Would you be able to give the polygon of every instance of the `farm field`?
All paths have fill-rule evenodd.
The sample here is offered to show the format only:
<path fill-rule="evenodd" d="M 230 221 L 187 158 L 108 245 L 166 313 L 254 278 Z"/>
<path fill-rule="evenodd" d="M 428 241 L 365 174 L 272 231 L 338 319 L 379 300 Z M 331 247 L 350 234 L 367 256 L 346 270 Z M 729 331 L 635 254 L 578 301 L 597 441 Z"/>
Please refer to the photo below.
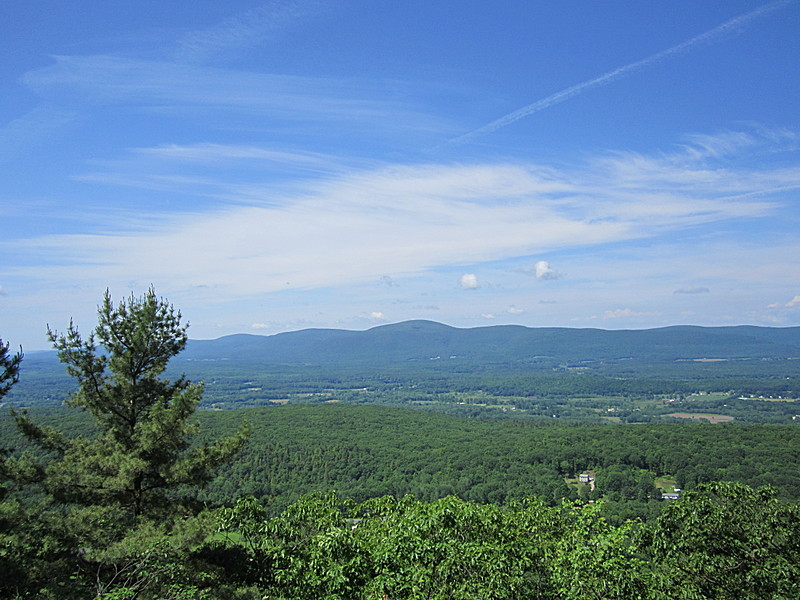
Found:
<path fill-rule="evenodd" d="M 712 424 L 727 423 L 732 422 L 735 418 L 730 416 L 717 414 L 695 413 L 678 412 L 676 413 L 669 413 L 664 416 L 682 419 L 690 419 L 700 421 L 706 421 Z"/>

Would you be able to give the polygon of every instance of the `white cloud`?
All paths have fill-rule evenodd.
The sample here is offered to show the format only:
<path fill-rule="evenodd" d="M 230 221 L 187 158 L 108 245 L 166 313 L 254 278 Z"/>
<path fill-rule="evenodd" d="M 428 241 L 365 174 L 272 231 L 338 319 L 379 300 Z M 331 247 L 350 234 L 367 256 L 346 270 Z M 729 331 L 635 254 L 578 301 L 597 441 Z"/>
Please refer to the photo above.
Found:
<path fill-rule="evenodd" d="M 386 315 L 382 312 L 378 311 L 374 311 L 370 313 L 369 318 L 371 321 L 378 322 L 384 322 L 387 320 Z"/>
<path fill-rule="evenodd" d="M 140 230 L 40 238 L 30 241 L 29 250 L 57 257 L 57 264 L 39 270 L 57 269 L 64 277 L 112 282 L 119 278 L 167 281 L 181 289 L 213 281 L 212 295 L 257 294 L 291 287 L 304 289 L 359 282 L 385 275 L 412 274 L 451 264 L 475 264 L 562 248 L 573 248 L 651 236 L 670 229 L 750 215 L 763 215 L 767 203 L 747 197 L 727 197 L 736 173 L 720 179 L 725 198 L 715 201 L 708 185 L 695 195 L 694 187 L 682 185 L 687 172 L 673 173 L 671 164 L 649 159 L 644 167 L 636 157 L 624 168 L 621 156 L 589 176 L 578 171 L 561 173 L 533 165 L 420 165 L 367 170 L 279 192 L 265 185 L 217 182 L 217 193 L 231 199 L 242 198 L 239 204 L 196 213 L 165 215 L 154 221 L 150 215 L 123 215 L 126 228 L 142 226 Z M 738 189 L 758 190 L 762 179 L 739 175 Z M 558 274 L 545 260 L 534 267 L 541 278 L 552 278 Z M 664 178 L 675 179 L 676 191 L 664 194 Z M 477 278 L 465 280 L 467 289 L 474 289 Z M 656 194 L 648 188 L 656 180 L 660 181 Z M 800 167 L 795 176 L 800 186 Z M 113 221 L 102 229 L 113 229 Z"/>
<path fill-rule="evenodd" d="M 459 283 L 462 289 L 467 290 L 478 289 L 480 286 L 477 276 L 474 274 L 465 274 L 461 276 Z"/>
<path fill-rule="evenodd" d="M 482 316 L 482 318 L 489 320 L 495 319 L 496 318 L 494 314 L 488 313 L 484 313 L 480 316 Z"/>
<path fill-rule="evenodd" d="M 562 278 L 560 273 L 551 268 L 550 263 L 547 261 L 540 260 L 535 263 L 533 269 L 536 278 L 540 280 L 553 280 Z"/>
<path fill-rule="evenodd" d="M 513 315 L 517 315 L 522 314 L 525 312 L 524 310 L 512 305 L 507 310 L 508 313 Z"/>
<path fill-rule="evenodd" d="M 251 324 L 251 329 L 269 329 L 271 325 L 264 323 L 255 323 Z"/>

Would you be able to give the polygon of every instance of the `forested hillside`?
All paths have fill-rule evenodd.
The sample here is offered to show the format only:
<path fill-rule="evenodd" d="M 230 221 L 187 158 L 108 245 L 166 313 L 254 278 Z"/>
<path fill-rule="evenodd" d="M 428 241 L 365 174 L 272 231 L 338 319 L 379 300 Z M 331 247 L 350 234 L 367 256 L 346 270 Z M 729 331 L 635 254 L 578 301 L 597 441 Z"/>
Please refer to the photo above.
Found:
<path fill-rule="evenodd" d="M 534 494 L 553 504 L 580 497 L 635 502 L 643 515 L 659 507 L 646 506 L 651 498 L 661 504 L 661 489 L 656 489 L 655 482 L 665 479 L 682 489 L 707 481 L 734 480 L 753 486 L 773 485 L 782 499 L 800 501 L 800 427 L 712 425 L 592 425 L 473 420 L 394 408 L 320 405 L 199 414 L 204 430 L 213 436 L 229 435 L 244 418 L 252 426 L 252 437 L 236 459 L 224 467 L 208 489 L 208 499 L 227 502 L 239 492 L 264 498 L 279 509 L 303 493 L 333 489 L 358 501 L 386 494 L 397 496 L 408 494 L 427 501 L 453 494 L 470 501 L 504 503 Z M 578 475 L 588 470 L 598 473 L 595 494 L 589 494 L 577 484 Z"/>
<path fill-rule="evenodd" d="M 604 515 L 617 523 L 628 517 L 651 518 L 663 508 L 662 492 L 690 488 L 707 481 L 732 480 L 752 486 L 771 485 L 782 500 L 800 501 L 800 427 L 690 424 L 628 425 L 480 420 L 390 407 L 319 404 L 227 411 L 201 411 L 197 416 L 202 432 L 199 442 L 232 435 L 245 420 L 252 429 L 251 437 L 234 460 L 221 467 L 217 477 L 196 497 L 214 504 L 227 504 L 246 494 L 262 499 L 269 514 L 275 515 L 304 494 L 335 489 L 344 497 L 359 502 L 386 494 L 398 497 L 409 494 L 425 502 L 452 495 L 477 503 L 505 503 L 535 494 L 552 506 L 571 499 L 604 499 Z M 71 435 L 90 434 L 90 423 L 84 414 L 50 409 L 34 413 L 41 422 L 56 424 Z M 0 438 L 16 448 L 26 446 L 7 417 L 0 421 Z M 594 491 L 578 482 L 578 474 L 590 472 L 596 477 Z"/>

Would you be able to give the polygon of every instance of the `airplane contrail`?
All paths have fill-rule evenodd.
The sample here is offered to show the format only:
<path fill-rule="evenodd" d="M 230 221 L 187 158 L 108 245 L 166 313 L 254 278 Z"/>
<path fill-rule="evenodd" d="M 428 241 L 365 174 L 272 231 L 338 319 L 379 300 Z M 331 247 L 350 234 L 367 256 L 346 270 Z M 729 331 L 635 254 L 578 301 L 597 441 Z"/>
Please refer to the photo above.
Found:
<path fill-rule="evenodd" d="M 567 88 L 510 113 L 481 127 L 449 140 L 448 144 L 460 144 L 484 134 L 490 133 L 549 107 L 562 102 L 593 88 L 606 85 L 681 52 L 687 51 L 704 42 L 710 42 L 736 28 L 740 27 L 757 18 L 789 4 L 792 0 L 779 0 L 729 20 L 714 28 L 668 49 L 608 72 L 598 77 Z"/>

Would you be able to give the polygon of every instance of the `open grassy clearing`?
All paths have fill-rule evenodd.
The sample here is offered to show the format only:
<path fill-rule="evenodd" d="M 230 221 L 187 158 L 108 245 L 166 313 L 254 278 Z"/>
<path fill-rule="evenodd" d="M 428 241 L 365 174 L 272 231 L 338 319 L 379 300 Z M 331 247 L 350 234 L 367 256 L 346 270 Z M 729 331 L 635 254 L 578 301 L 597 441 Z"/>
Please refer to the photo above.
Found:
<path fill-rule="evenodd" d="M 720 391 L 716 392 L 700 392 L 691 394 L 686 397 L 686 401 L 703 400 L 708 401 L 712 401 L 725 400 L 730 396 L 730 392 L 724 391 Z"/>
<path fill-rule="evenodd" d="M 702 421 L 707 421 L 712 424 L 716 424 L 730 422 L 734 421 L 734 417 L 727 415 L 703 413 L 697 413 L 675 412 L 663 416 Z"/>
<path fill-rule="evenodd" d="M 666 493 L 671 493 L 675 491 L 676 482 L 674 477 L 665 475 L 666 476 L 656 477 L 655 482 L 655 486 L 661 490 Z"/>

